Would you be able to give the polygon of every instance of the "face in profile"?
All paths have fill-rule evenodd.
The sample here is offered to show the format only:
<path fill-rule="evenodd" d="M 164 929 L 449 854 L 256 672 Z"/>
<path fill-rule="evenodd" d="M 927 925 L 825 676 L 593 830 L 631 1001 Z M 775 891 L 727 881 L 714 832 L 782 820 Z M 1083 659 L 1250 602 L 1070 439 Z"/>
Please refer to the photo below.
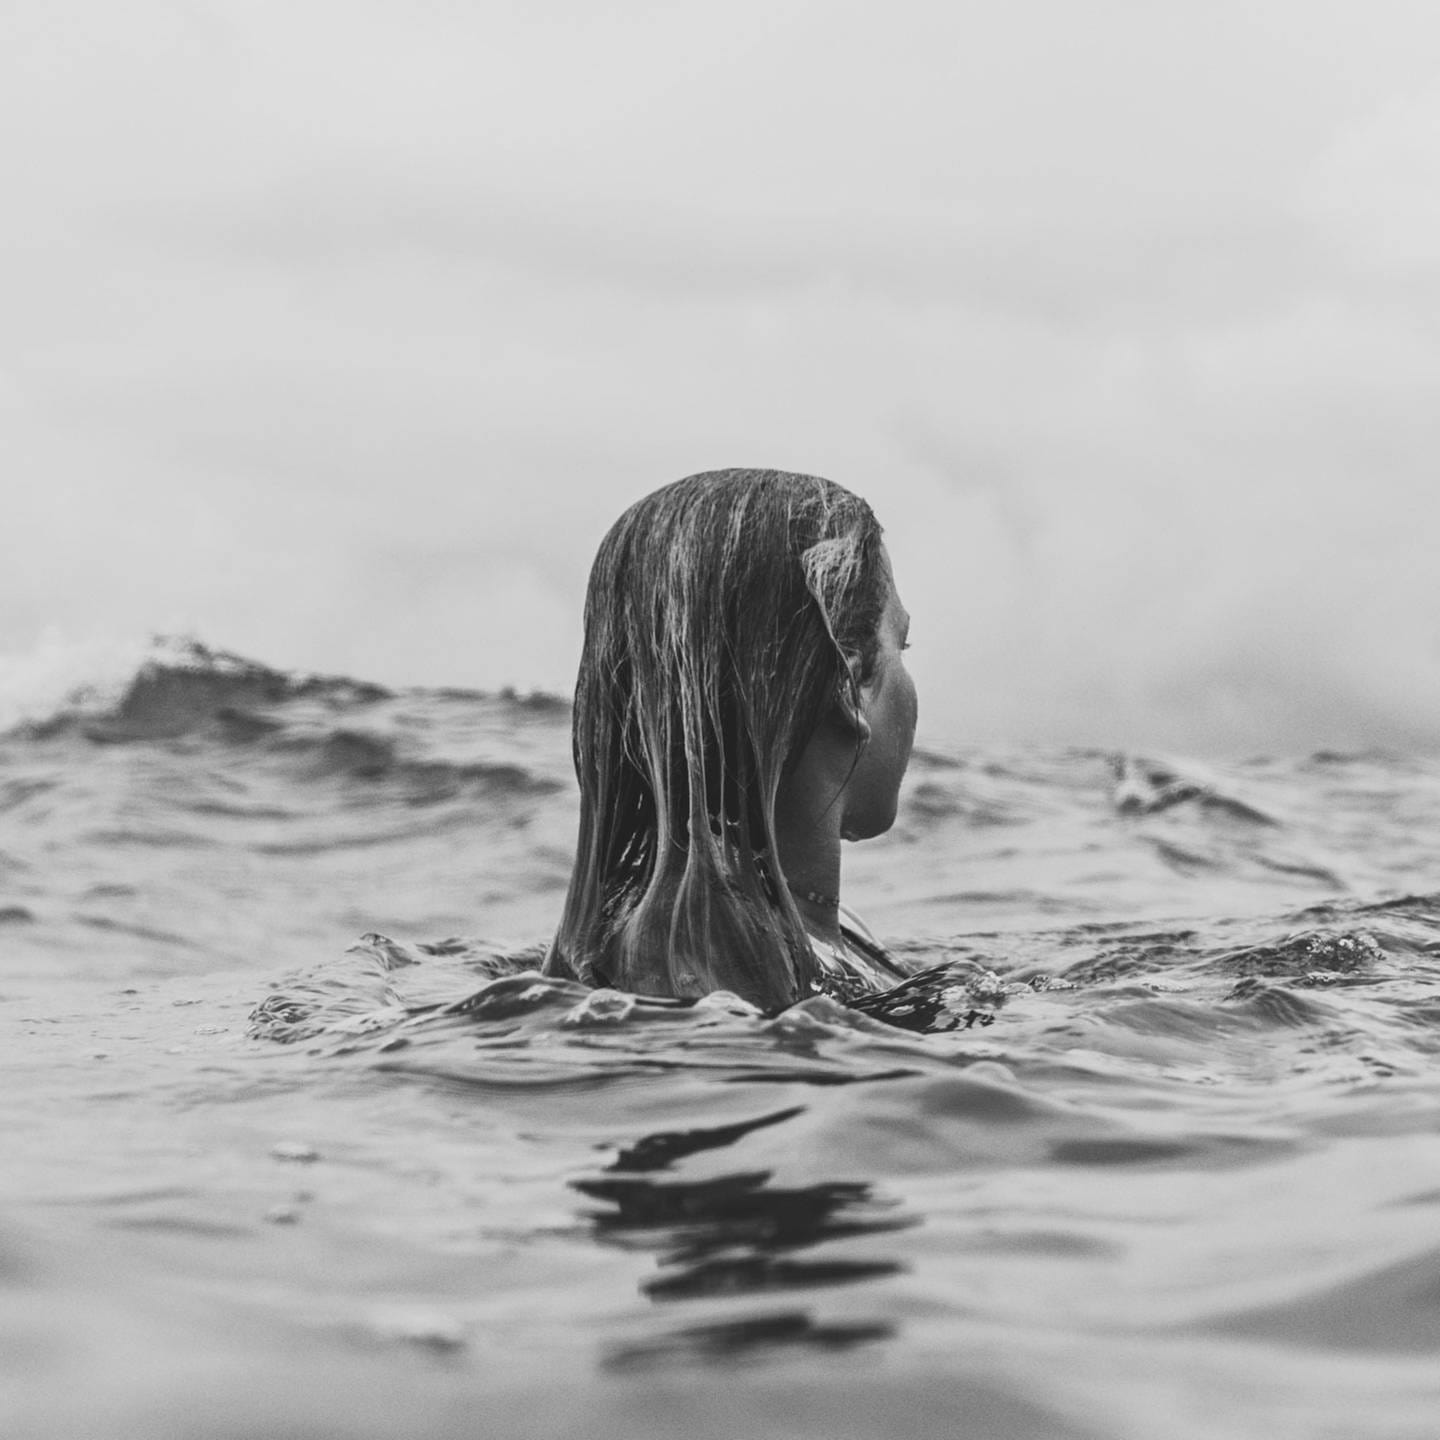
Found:
<path fill-rule="evenodd" d="M 877 650 L 872 673 L 860 690 L 861 713 L 870 733 L 842 796 L 842 836 L 852 840 L 874 838 L 891 828 L 896 816 L 900 786 L 911 755 L 917 716 L 917 695 L 902 652 L 907 648 L 910 618 L 899 598 L 887 558 L 885 564 L 888 593 L 877 636 Z"/>

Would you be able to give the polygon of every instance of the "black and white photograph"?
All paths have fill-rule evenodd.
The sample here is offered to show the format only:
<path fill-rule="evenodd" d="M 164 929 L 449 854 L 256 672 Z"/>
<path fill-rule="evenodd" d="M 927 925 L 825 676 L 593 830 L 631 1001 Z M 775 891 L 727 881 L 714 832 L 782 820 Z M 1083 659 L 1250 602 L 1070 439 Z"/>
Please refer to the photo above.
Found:
<path fill-rule="evenodd" d="M 0 1437 L 35 1440 L 1437 1440 L 1440 1405 L 1440 8 L 1420 0 L 670 0 L 0 0 Z"/>

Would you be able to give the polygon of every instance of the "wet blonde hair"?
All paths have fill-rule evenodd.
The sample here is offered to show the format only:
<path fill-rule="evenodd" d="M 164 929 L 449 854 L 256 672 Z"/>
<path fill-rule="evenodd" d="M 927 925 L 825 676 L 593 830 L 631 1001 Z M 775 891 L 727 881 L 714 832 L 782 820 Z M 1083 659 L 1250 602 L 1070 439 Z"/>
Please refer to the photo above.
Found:
<path fill-rule="evenodd" d="M 546 971 L 641 993 L 692 996 L 726 988 L 768 1009 L 780 1008 L 817 989 L 817 967 L 776 853 L 775 808 L 779 784 L 837 698 L 859 707 L 859 685 L 870 675 L 888 584 L 878 523 L 865 501 L 820 477 L 761 470 L 728 470 L 692 475 L 647 496 L 621 515 L 600 546 L 590 577 L 573 721 L 574 762 L 582 796 L 577 854 L 563 913 Z"/>

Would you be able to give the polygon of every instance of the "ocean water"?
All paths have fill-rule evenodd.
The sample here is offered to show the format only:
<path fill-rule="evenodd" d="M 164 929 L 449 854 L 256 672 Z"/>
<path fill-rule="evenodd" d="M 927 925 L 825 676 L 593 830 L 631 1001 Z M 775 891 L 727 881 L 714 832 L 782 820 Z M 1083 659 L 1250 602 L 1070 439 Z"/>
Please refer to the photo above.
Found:
<path fill-rule="evenodd" d="M 960 737 L 922 736 L 892 835 L 848 850 L 845 893 L 960 1024 L 929 1034 L 816 1000 L 769 1018 L 726 996 L 681 1007 L 541 980 L 532 972 L 568 877 L 575 813 L 566 706 L 555 698 L 379 688 L 350 680 L 292 676 L 191 645 L 149 660 L 119 689 L 82 695 L 0 734 L 0 1436 L 13 1437 L 907 1436 L 1434 1439 L 1440 1424 L 1440 760 L 1383 753 L 1261 757 L 1204 766 L 1176 757 L 966 748 Z"/>

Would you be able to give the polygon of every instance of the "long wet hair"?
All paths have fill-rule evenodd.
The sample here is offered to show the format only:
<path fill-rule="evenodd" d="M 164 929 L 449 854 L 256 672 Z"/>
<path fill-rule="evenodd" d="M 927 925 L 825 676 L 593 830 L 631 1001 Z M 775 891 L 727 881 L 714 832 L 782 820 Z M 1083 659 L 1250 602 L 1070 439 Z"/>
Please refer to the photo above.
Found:
<path fill-rule="evenodd" d="M 696 474 L 656 491 L 627 509 L 604 538 L 591 572 L 585 609 L 585 635 L 574 700 L 573 748 L 582 801 L 576 859 L 560 924 L 547 959 L 546 971 L 644 994 L 695 996 L 726 988 L 771 1011 L 817 991 L 818 971 L 798 909 L 786 885 L 777 850 L 774 808 L 782 779 L 836 701 L 859 708 L 859 686 L 871 675 L 889 582 L 878 523 L 866 502 L 824 478 L 775 471 L 736 469 Z"/>

